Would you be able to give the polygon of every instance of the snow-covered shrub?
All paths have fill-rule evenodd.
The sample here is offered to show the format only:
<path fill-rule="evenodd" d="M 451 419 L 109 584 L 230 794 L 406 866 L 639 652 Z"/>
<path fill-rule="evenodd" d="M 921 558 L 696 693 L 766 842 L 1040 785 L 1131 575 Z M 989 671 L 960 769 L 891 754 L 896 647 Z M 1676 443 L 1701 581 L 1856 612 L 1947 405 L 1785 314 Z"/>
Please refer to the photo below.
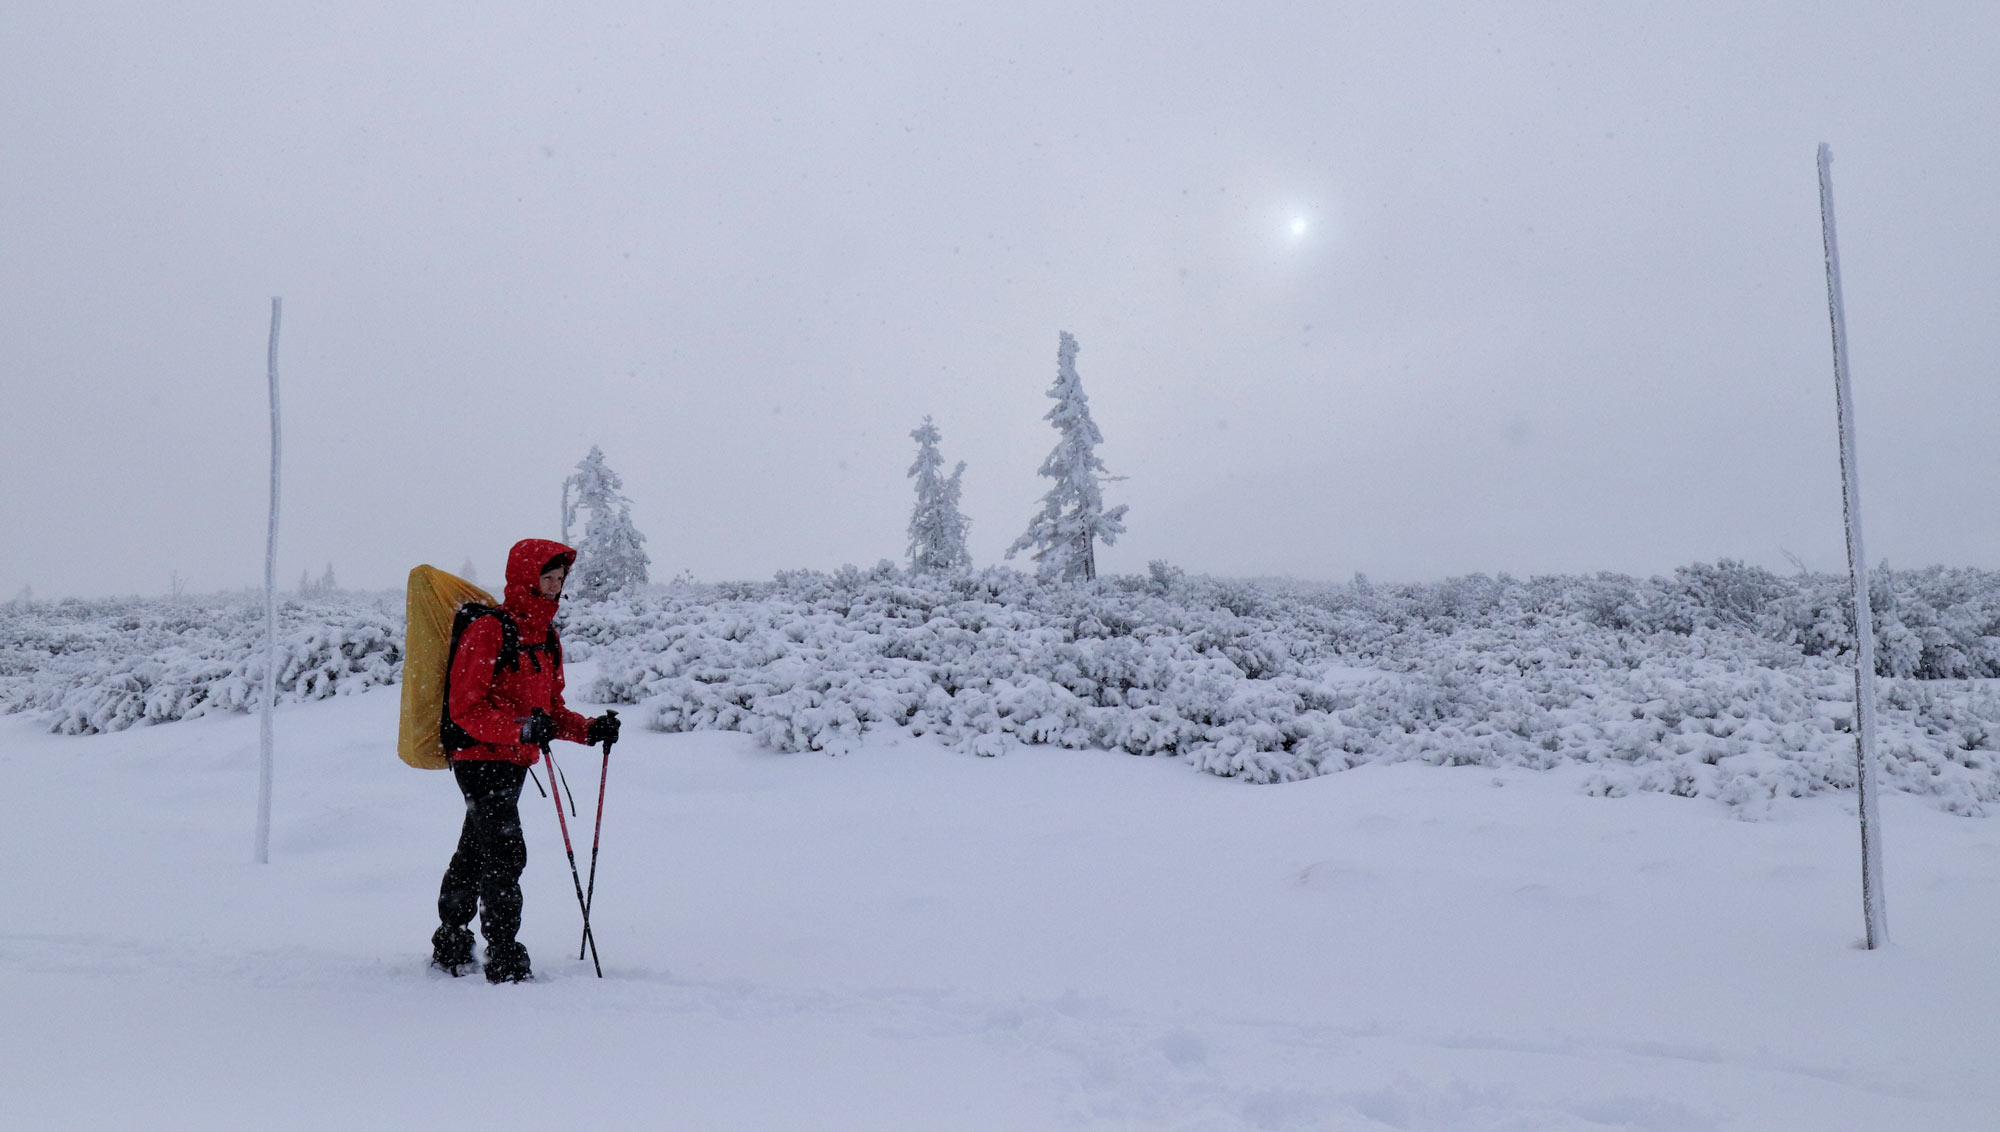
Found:
<path fill-rule="evenodd" d="M 1801 648 L 1789 601 L 1823 628 L 1825 579 L 1789 580 L 1727 562 L 1662 579 L 1466 577 L 1429 585 L 1359 587 L 1229 581 L 1164 574 L 1052 586 L 1004 569 L 944 578 L 876 571 L 786 572 L 773 582 L 629 602 L 615 610 L 573 610 L 570 632 L 604 643 L 594 698 L 644 705 L 640 719 L 661 730 L 728 729 L 751 733 L 780 750 L 842 750 L 869 728 L 901 727 L 989 755 L 1023 742 L 1174 756 L 1208 772 L 1262 782 L 1291 780 L 1376 761 L 1420 761 L 1444 765 L 1596 765 L 1599 792 L 1651 790 L 1717 798 L 1751 814 L 1775 798 L 1852 787 L 1851 674 L 1838 656 Z M 1892 787 L 1934 796 L 1945 809 L 1975 814 L 2000 797 L 2000 696 L 1985 684 L 1887 680 L 1882 727 L 1885 781 Z M 1922 625 L 1947 624 L 1917 668 L 1973 664 L 1966 619 L 1904 597 L 1928 610 Z M 1960 589 L 2000 593 L 2000 579 L 1959 577 Z M 1928 574 L 1889 583 L 1923 594 Z"/>
<path fill-rule="evenodd" d="M 911 575 L 884 561 L 869 570 L 789 571 L 766 583 L 656 586 L 566 608 L 561 625 L 568 656 L 599 660 L 598 677 L 576 697 L 639 705 L 633 720 L 660 730 L 735 729 L 785 751 L 845 751 L 869 730 L 898 727 L 989 756 L 1029 743 L 1175 757 L 1207 772 L 1259 782 L 1289 781 L 1378 761 L 1542 768 L 1586 764 L 1595 793 L 1655 791 L 1717 799 L 1749 816 L 1780 799 L 1854 786 L 1850 608 L 1835 577 L 1777 576 L 1731 563 L 1686 568 L 1667 578 L 1473 576 L 1417 586 L 1194 578 L 1163 564 L 1145 576 L 1050 585 L 1009 569 Z M 262 603 L 245 600 L 18 603 L 0 611 L 0 709 L 40 711 L 54 729 L 81 733 L 255 706 L 261 673 Z M 2000 797 L 2000 574 L 1938 569 L 1876 573 L 1878 631 L 1886 646 L 1879 721 L 1885 786 L 1930 797 L 1948 811 L 1980 815 Z M 282 695 L 307 700 L 399 679 L 400 601 L 347 595 L 284 607 Z"/>
<path fill-rule="evenodd" d="M 0 613 L 0 710 L 38 712 L 54 732 L 76 734 L 119 730 L 141 723 L 160 723 L 220 711 L 247 712 L 260 705 L 265 667 L 262 597 L 216 599 L 71 601 Z M 278 693 L 281 700 L 314 700 L 399 681 L 403 632 L 401 603 L 392 598 L 337 594 L 280 603 Z"/>
<path fill-rule="evenodd" d="M 2000 677 L 2000 576 L 1988 571 L 1934 567 L 1917 570 L 1878 570 L 1871 573 L 1870 597 L 1877 641 L 1877 672 L 1881 674 L 1932 680 Z M 1793 580 L 1793 589 L 1769 603 L 1765 629 L 1769 636 L 1797 645 L 1807 655 L 1836 655 L 1854 648 L 1853 607 L 1845 577 L 1806 575 Z"/>

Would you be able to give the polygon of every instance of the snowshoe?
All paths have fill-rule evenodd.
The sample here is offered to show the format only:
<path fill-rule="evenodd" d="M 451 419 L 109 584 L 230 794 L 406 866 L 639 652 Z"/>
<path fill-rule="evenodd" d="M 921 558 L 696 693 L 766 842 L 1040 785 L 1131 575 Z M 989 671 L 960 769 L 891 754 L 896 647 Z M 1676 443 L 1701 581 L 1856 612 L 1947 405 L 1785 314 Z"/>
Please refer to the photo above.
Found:
<path fill-rule="evenodd" d="M 486 955 L 485 974 L 489 983 L 518 982 L 527 981 L 533 977 L 528 953 L 524 946 L 514 941 L 488 944 Z"/>
<path fill-rule="evenodd" d="M 461 976 L 474 966 L 473 949 L 474 936 L 468 928 L 445 925 L 436 930 L 432 938 L 433 945 L 432 966 L 455 977 Z"/>

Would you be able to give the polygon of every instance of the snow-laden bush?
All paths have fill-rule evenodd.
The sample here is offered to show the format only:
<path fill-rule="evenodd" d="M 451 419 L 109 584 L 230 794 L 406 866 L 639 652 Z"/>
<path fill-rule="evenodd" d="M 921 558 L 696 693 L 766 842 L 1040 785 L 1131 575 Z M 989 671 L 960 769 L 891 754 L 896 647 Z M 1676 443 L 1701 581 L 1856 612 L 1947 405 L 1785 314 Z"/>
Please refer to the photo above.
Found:
<path fill-rule="evenodd" d="M 200 716 L 214 711 L 247 712 L 260 705 L 265 664 L 262 599 L 247 597 L 151 602 L 138 599 L 64 602 L 0 611 L 0 711 L 37 711 L 55 732 L 73 734 L 93 733 Z M 346 594 L 324 594 L 280 604 L 278 693 L 281 700 L 315 700 L 397 682 L 401 676 L 402 614 L 393 599 Z"/>
<path fill-rule="evenodd" d="M 601 646 L 595 699 L 644 705 L 641 719 L 659 730 L 726 729 L 747 732 L 781 750 L 843 750 L 871 727 L 903 727 L 991 755 L 1023 742 L 1176 756 L 1207 772 L 1265 782 L 1292 780 L 1370 762 L 1411 760 L 1450 765 L 1595 765 L 1594 791 L 1652 790 L 1717 798 L 1750 813 L 1778 798 L 1853 786 L 1852 679 L 1836 650 L 1851 630 L 1828 578 L 1786 579 L 1726 561 L 1658 579 L 1465 577 L 1425 586 L 1332 586 L 1192 580 L 1169 570 L 1086 585 L 1043 585 L 1006 570 L 947 579 L 905 575 L 892 569 L 786 573 L 770 584 L 730 586 L 575 611 L 569 632 Z M 2000 797 L 2000 694 L 1982 683 L 1908 680 L 1934 671 L 1992 676 L 1996 659 L 1978 609 L 2000 586 L 1994 575 L 1928 571 L 1885 576 L 1885 627 L 1918 625 L 1883 690 L 1882 751 L 1886 783 L 1971 814 Z M 1970 595 L 1973 610 L 1933 605 L 1939 594 Z"/>
<path fill-rule="evenodd" d="M 597 680 L 578 697 L 640 705 L 634 720 L 661 730 L 725 729 L 745 732 L 782 751 L 844 751 L 871 729 L 903 727 L 988 756 L 1028 743 L 1172 756 L 1210 773 L 1276 783 L 1387 760 L 1483 766 L 1589 765 L 1593 792 L 1659 791 L 1718 799 L 1749 815 L 1778 798 L 1853 788 L 1851 615 L 1840 578 L 1778 575 L 1725 560 L 1657 578 L 1471 576 L 1415 586 L 1195 579 L 1161 562 L 1145 576 L 1049 586 L 1014 571 L 912 576 L 891 565 L 782 573 L 773 582 L 653 587 L 567 608 L 561 625 L 568 657 L 599 661 Z M 123 601 L 0 607 L 0 709 L 39 711 L 57 731 L 87 732 L 255 706 L 261 679 L 262 603 Z M 1936 568 L 1875 574 L 1884 784 L 1975 815 L 2000 799 L 2000 574 Z M 282 695 L 306 700 L 391 682 L 400 678 L 400 602 L 344 595 L 284 606 Z"/>

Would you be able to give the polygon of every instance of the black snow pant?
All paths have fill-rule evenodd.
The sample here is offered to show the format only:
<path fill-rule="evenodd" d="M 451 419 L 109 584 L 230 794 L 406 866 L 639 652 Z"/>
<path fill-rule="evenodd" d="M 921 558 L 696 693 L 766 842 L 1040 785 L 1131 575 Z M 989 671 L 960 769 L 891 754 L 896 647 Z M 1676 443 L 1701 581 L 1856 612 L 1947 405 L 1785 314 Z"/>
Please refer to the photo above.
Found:
<path fill-rule="evenodd" d="M 521 922 L 522 899 L 519 878 L 526 865 L 526 847 L 517 805 L 528 768 L 506 761 L 454 760 L 451 768 L 466 801 L 466 813 L 459 843 L 442 880 L 438 906 L 440 920 L 446 926 L 467 927 L 477 911 L 488 946 L 514 942 Z"/>

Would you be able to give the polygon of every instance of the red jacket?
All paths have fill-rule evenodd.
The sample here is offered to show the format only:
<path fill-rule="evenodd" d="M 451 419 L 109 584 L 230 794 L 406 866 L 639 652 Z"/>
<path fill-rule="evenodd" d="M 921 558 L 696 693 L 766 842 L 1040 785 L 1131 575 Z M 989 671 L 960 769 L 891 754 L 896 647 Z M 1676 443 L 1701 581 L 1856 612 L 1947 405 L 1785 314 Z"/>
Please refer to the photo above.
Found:
<path fill-rule="evenodd" d="M 558 601 L 541 596 L 538 586 L 541 573 L 556 562 L 574 563 L 574 549 L 550 540 L 529 539 L 517 543 L 509 554 L 503 605 L 517 626 L 520 649 L 519 667 L 494 671 L 502 643 L 502 628 L 497 617 L 480 617 L 465 628 L 454 653 L 449 682 L 449 712 L 453 720 L 479 744 L 452 754 L 456 760 L 504 760 L 528 767 L 539 761 L 539 749 L 519 742 L 522 722 L 538 707 L 556 719 L 559 738 L 584 743 L 589 720 L 567 708 L 563 699 L 564 679 L 559 659 L 536 648 L 554 636 L 551 623 L 558 610 Z"/>

